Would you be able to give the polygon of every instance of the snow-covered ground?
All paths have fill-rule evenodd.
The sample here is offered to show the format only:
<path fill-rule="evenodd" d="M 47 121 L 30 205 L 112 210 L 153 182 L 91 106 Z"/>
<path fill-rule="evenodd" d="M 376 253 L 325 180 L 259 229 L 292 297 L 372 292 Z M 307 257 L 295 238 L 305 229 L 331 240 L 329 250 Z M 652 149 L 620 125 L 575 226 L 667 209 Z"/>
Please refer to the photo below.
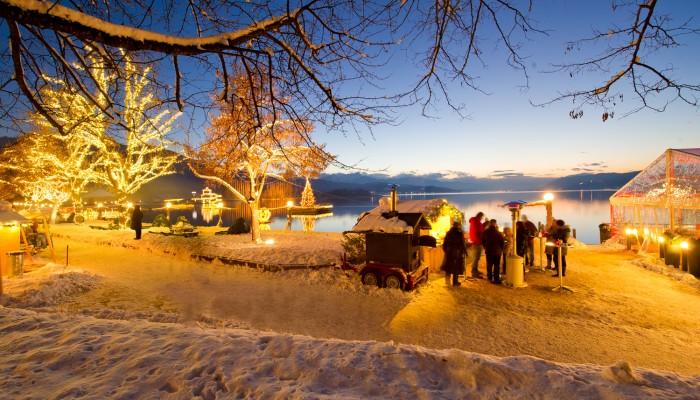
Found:
<path fill-rule="evenodd" d="M 446 285 L 438 273 L 415 293 L 362 286 L 357 276 L 333 268 L 297 269 L 301 265 L 322 266 L 337 262 L 341 250 L 339 233 L 263 232 L 267 244 L 251 244 L 249 236 L 215 236 L 215 228 L 204 229 L 198 238 L 181 238 L 145 232 L 141 241 L 133 240 L 133 231 L 105 231 L 65 224 L 54 226 L 55 263 L 46 249 L 32 263 L 25 259 L 26 275 L 3 280 L 4 294 L 0 311 L 0 380 L 1 397 L 12 398 L 393 398 L 661 398 L 700 399 L 700 286 L 694 277 L 663 265 L 652 255 L 637 255 L 614 246 L 578 246 L 570 251 L 566 283 L 575 293 L 552 292 L 560 280 L 534 270 L 527 274 L 528 287 L 513 289 L 479 280 L 456 288 Z M 282 265 L 282 271 L 223 264 L 220 259 L 264 267 Z M 192 256 L 204 256 L 214 262 L 197 261 Z"/>

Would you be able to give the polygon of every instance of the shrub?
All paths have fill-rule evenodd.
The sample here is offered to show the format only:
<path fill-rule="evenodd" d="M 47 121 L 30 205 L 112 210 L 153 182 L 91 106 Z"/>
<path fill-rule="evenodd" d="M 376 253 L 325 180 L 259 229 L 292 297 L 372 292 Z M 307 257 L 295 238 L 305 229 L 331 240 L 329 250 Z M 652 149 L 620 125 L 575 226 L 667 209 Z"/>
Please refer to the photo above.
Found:
<path fill-rule="evenodd" d="M 342 239 L 342 246 L 343 250 L 347 255 L 347 259 L 348 263 L 356 265 L 365 263 L 366 249 L 366 245 L 365 234 L 361 233 L 344 233 Z"/>
<path fill-rule="evenodd" d="M 172 224 L 168 218 L 163 214 L 159 214 L 153 219 L 152 224 L 152 226 L 155 227 L 168 227 L 168 228 L 172 227 Z"/>
<path fill-rule="evenodd" d="M 228 234 L 238 234 L 249 233 L 250 231 L 250 226 L 246 223 L 244 218 L 240 217 L 234 222 L 234 224 L 230 227 L 228 228 L 227 233 Z"/>

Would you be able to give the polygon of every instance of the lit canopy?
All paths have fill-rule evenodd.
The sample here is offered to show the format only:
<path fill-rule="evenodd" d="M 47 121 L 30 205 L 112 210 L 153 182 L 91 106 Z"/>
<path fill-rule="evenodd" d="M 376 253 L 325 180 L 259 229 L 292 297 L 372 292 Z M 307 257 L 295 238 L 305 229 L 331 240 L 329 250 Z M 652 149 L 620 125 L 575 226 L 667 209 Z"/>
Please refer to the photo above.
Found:
<path fill-rule="evenodd" d="M 700 207 L 700 147 L 690 149 L 668 149 L 660 156 L 612 196 L 610 197 L 611 211 L 614 224 L 620 222 L 651 225 L 668 225 L 672 229 L 678 226 L 696 224 Z"/>

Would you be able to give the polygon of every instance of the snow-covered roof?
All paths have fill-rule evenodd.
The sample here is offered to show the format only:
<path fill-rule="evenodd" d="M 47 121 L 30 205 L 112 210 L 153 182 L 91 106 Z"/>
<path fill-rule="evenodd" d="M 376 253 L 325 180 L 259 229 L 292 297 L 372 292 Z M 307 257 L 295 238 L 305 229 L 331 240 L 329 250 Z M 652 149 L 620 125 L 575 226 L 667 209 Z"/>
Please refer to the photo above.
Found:
<path fill-rule="evenodd" d="M 30 223 L 30 220 L 13 210 L 12 206 L 9 202 L 2 200 L 0 203 L 0 223 L 5 224 Z"/>
<path fill-rule="evenodd" d="M 435 199 L 419 200 L 398 200 L 396 204 L 396 211 L 400 213 L 417 213 L 428 214 L 443 204 L 447 200 L 440 198 Z M 390 198 L 384 197 L 379 200 L 379 206 L 369 211 L 369 213 L 375 213 L 379 214 L 389 212 L 390 210 Z"/>
<path fill-rule="evenodd" d="M 391 233 L 413 233 L 413 227 L 408 225 L 408 224 L 397 216 L 386 218 L 382 214 L 370 212 L 365 212 L 360 218 L 356 224 L 352 229 L 354 231 L 371 231 Z"/>
<path fill-rule="evenodd" d="M 420 216 L 425 216 L 440 208 L 447 201 L 443 199 L 415 200 L 397 201 L 396 208 L 398 215 L 387 218 L 387 215 L 391 212 L 390 199 L 385 197 L 379 200 L 379 206 L 361 215 L 358 221 L 352 230 L 355 231 L 370 231 L 392 233 L 413 233 L 414 229 L 418 227 L 423 228 L 429 228 L 429 222 L 424 218 L 420 218 Z"/>

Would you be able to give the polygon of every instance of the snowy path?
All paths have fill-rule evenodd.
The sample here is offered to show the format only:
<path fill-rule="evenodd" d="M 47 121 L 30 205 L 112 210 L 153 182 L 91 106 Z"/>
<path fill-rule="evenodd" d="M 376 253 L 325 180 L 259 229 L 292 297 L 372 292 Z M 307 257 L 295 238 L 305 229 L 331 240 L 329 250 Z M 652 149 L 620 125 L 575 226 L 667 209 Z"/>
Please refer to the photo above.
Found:
<path fill-rule="evenodd" d="M 437 349 L 456 348 L 472 352 L 500 356 L 528 355 L 559 362 L 610 365 L 624 359 L 636 367 L 667 370 L 685 374 L 700 374 L 700 291 L 694 277 L 681 282 L 659 273 L 648 271 L 634 264 L 635 254 L 592 246 L 571 251 L 566 284 L 576 290 L 575 294 L 552 293 L 551 288 L 559 282 L 548 274 L 528 273 L 528 288 L 511 289 L 481 281 L 458 288 L 446 287 L 438 274 L 416 294 L 365 287 L 356 279 L 348 279 L 337 271 L 327 269 L 271 273 L 150 253 L 148 238 L 135 249 L 103 246 L 56 238 L 57 250 L 70 244 L 70 266 L 106 277 L 101 287 L 76 297 L 57 309 L 109 318 L 144 317 L 154 321 L 205 321 L 209 324 L 285 332 L 321 338 L 391 341 Z"/>

